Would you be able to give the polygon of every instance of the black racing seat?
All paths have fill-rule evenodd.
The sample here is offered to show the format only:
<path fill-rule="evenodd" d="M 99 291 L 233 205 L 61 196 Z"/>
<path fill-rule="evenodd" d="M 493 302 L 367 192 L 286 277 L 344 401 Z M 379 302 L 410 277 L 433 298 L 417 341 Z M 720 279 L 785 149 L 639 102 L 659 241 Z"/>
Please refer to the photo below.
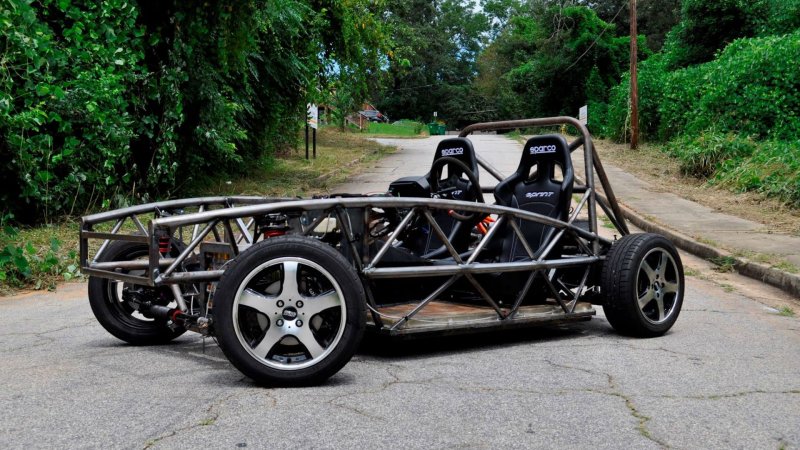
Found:
<path fill-rule="evenodd" d="M 568 218 L 574 179 L 574 174 L 568 143 L 562 135 L 552 135 L 533 136 L 526 142 L 518 168 L 512 175 L 496 185 L 494 193 L 497 204 L 520 209 L 564 221 Z M 537 258 L 554 231 L 553 227 L 530 221 L 518 219 L 517 223 Z M 511 226 L 506 224 L 503 229 L 499 230 L 497 238 L 502 242 L 501 261 L 513 261 L 529 259 L 527 252 Z"/>
<path fill-rule="evenodd" d="M 457 137 L 445 139 L 438 143 L 431 170 L 425 177 L 432 189 L 432 194 L 444 199 L 467 201 L 474 201 L 479 200 L 480 190 L 480 185 L 474 186 L 461 166 L 451 160 L 454 159 L 464 164 L 474 175 L 477 183 L 479 174 L 477 158 L 471 141 L 466 138 Z M 460 253 L 467 251 L 470 241 L 470 235 L 473 228 L 479 219 L 476 214 L 473 220 L 458 220 L 443 210 L 435 210 L 432 215 L 449 239 L 456 251 Z M 427 235 L 427 241 L 424 246 L 423 257 L 433 259 L 452 256 L 432 228 Z"/>
<path fill-rule="evenodd" d="M 482 201 L 479 185 L 475 186 L 465 173 L 464 166 L 473 173 L 477 183 L 478 171 L 478 164 L 474 148 L 470 140 L 458 137 L 445 139 L 438 143 L 430 171 L 422 177 L 404 177 L 392 183 L 389 189 L 390 195 L 405 197 L 425 197 L 434 196 L 444 199 L 467 201 Z M 480 218 L 476 213 L 474 220 L 458 220 L 443 210 L 434 210 L 432 215 L 459 254 L 468 250 L 471 231 Z M 404 242 L 404 246 L 421 257 L 433 259 L 451 256 L 449 252 L 430 225 L 422 218 L 421 223 L 422 232 L 414 235 Z"/>

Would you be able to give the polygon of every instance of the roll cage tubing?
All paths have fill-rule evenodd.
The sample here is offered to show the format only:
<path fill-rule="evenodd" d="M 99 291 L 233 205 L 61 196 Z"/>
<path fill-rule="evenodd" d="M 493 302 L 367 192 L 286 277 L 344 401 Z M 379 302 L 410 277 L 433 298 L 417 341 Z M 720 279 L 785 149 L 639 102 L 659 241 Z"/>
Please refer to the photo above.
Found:
<path fill-rule="evenodd" d="M 442 276 L 465 277 L 472 282 L 473 274 L 505 272 L 534 271 L 532 275 L 547 269 L 588 265 L 601 259 L 601 243 L 611 243 L 597 234 L 597 220 L 595 204 L 599 203 L 619 232 L 624 235 L 629 233 L 623 216 L 585 126 L 571 116 L 473 124 L 465 128 L 458 136 L 467 137 L 471 132 L 568 124 L 578 129 L 582 135 L 568 146 L 571 152 L 583 145 L 586 181 L 577 180 L 572 192 L 583 195 L 574 211 L 566 222 L 538 214 L 498 205 L 428 198 L 368 197 L 337 197 L 305 200 L 240 196 L 192 198 L 151 203 L 87 216 L 81 220 L 80 258 L 82 270 L 86 274 L 149 286 L 168 285 L 197 281 L 217 281 L 224 270 L 194 271 L 181 271 L 182 264 L 209 235 L 213 234 L 216 242 L 227 243 L 234 255 L 238 255 L 240 242 L 253 243 L 257 237 L 248 231 L 257 217 L 272 213 L 306 211 L 324 211 L 312 223 L 302 228 L 302 234 L 307 235 L 316 229 L 324 218 L 335 215 L 350 244 L 353 255 L 361 255 L 351 261 L 366 278 L 392 278 Z M 402 267 L 376 267 L 389 247 L 415 217 L 424 217 L 448 249 L 454 264 Z M 456 252 L 429 211 L 438 209 L 466 211 L 498 215 L 498 222 L 481 239 L 466 262 Z M 361 209 L 367 222 L 370 208 L 409 208 L 408 212 L 389 238 L 372 258 L 368 253 L 368 232 L 363 233 L 363 244 L 359 253 L 348 211 Z M 531 261 L 491 263 L 476 262 L 477 257 L 493 237 L 502 221 L 508 221 L 529 255 Z M 149 245 L 149 256 L 147 261 L 96 262 L 111 240 L 137 242 Z M 536 222 L 553 227 L 557 232 L 553 234 L 537 258 L 513 218 Z M 192 227 L 191 239 L 176 257 L 166 257 L 159 252 L 159 238 L 169 237 L 182 227 Z M 586 256 L 552 259 L 545 259 L 565 233 L 572 236 Z M 585 230 L 573 224 L 579 213 L 588 202 L 589 230 Z M 478 163 L 499 181 L 503 176 L 481 156 L 477 154 Z M 89 262 L 89 239 L 104 239 L 103 243 Z M 149 269 L 147 277 L 118 273 L 116 269 Z M 134 223 L 136 234 L 122 234 L 121 229 L 127 219 Z M 93 231 L 94 225 L 115 222 L 110 232 Z M 597 172 L 605 197 L 595 191 L 593 170 Z M 145 228 L 138 215 L 154 215 Z M 182 214 L 182 208 L 198 208 L 198 212 Z M 218 225 L 222 227 L 227 240 L 220 236 Z M 235 225 L 241 234 L 236 238 L 233 231 Z"/>

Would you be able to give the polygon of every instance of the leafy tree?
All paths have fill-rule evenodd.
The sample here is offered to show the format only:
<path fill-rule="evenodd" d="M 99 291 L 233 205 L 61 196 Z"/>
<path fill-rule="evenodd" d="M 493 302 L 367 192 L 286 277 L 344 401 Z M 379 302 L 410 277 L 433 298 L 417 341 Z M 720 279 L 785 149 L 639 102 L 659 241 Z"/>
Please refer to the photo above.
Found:
<path fill-rule="evenodd" d="M 80 212 L 93 208 L 174 195 L 193 177 L 220 170 L 238 171 L 294 143 L 307 101 L 319 100 L 329 80 L 346 76 L 355 98 L 364 98 L 375 75 L 386 62 L 386 46 L 380 16 L 383 3 L 366 0 L 279 0 L 243 2 L 216 2 L 165 0 L 74 2 L 70 0 L 8 0 L 0 9 L 0 174 L 8 185 L 0 194 L 3 218 L 13 215 L 20 222 L 46 221 L 55 214 Z"/>
<path fill-rule="evenodd" d="M 667 34 L 680 21 L 681 0 L 637 0 L 637 27 L 638 33 L 644 35 L 649 49 L 655 51 L 661 50 Z M 594 10 L 601 19 L 607 22 L 617 24 L 616 32 L 619 36 L 629 34 L 630 22 L 630 13 L 629 8 L 630 0 L 579 0 L 577 4 L 587 6 Z"/>
<path fill-rule="evenodd" d="M 495 99 L 498 116 L 502 118 L 515 118 L 566 114 L 575 115 L 579 107 L 587 102 L 587 97 L 598 105 L 606 103 L 609 88 L 617 83 L 627 66 L 628 56 L 628 38 L 614 36 L 614 25 L 603 22 L 590 8 L 572 6 L 564 8 L 552 6 L 539 15 L 522 14 L 513 17 L 496 41 L 489 46 L 484 55 L 494 60 L 489 62 L 483 55 L 479 61 L 479 67 L 490 71 L 481 73 L 476 84 L 489 96 Z"/>
<path fill-rule="evenodd" d="M 711 60 L 716 52 L 737 38 L 754 35 L 753 23 L 749 20 L 745 0 L 684 0 L 682 4 L 681 15 L 682 20 L 671 33 L 670 44 L 671 63 L 672 67 L 683 67 L 704 62 Z"/>
<path fill-rule="evenodd" d="M 376 93 L 376 106 L 392 117 L 430 119 L 434 111 L 439 112 L 439 117 L 457 126 L 474 120 L 475 107 L 480 107 L 480 99 L 474 99 L 470 90 L 464 88 L 470 84 L 476 73 L 476 58 L 482 48 L 489 25 L 485 15 L 475 11 L 473 1 L 453 0 L 436 1 L 424 0 L 390 3 L 385 16 L 393 43 L 392 56 L 388 69 L 388 81 L 383 89 Z M 457 100 L 451 95 L 460 95 Z"/>

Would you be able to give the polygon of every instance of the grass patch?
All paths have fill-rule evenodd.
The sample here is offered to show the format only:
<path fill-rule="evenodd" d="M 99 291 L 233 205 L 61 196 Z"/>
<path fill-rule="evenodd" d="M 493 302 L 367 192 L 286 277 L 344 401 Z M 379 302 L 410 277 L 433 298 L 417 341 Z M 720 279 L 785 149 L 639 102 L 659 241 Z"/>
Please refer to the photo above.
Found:
<path fill-rule="evenodd" d="M 771 254 L 760 253 L 744 250 L 738 250 L 732 253 L 735 256 L 740 257 L 759 263 L 767 265 L 771 267 L 785 272 L 794 273 L 800 272 L 800 269 L 796 266 L 777 255 Z"/>
<path fill-rule="evenodd" d="M 717 156 L 704 152 L 676 148 L 675 143 L 659 145 L 644 143 L 636 150 L 629 150 L 625 144 L 618 144 L 602 139 L 594 139 L 595 146 L 602 160 L 618 167 L 649 183 L 653 192 L 670 192 L 718 211 L 764 224 L 771 230 L 800 236 L 800 208 L 793 207 L 777 197 L 757 189 L 745 190 L 735 186 L 731 179 L 721 177 L 717 180 L 714 174 L 710 180 L 686 174 L 695 169 L 702 171 L 704 167 L 717 167 Z M 786 182 L 796 163 L 784 165 L 785 158 L 795 157 L 797 150 L 789 151 L 780 146 L 769 149 L 769 154 L 761 156 L 758 149 L 763 144 L 756 141 L 754 153 L 758 158 L 767 158 L 772 161 L 769 166 L 775 170 L 775 176 L 769 179 L 779 184 Z M 691 168 L 682 166 L 683 160 L 669 155 L 680 152 L 692 157 L 694 162 Z M 738 141 L 720 144 L 727 153 L 729 145 L 741 150 L 747 144 Z M 717 145 L 711 140 L 707 140 L 704 145 L 708 145 L 710 151 L 717 152 Z M 735 174 L 742 181 L 749 179 L 744 170 Z M 750 179 L 755 183 L 761 183 L 762 178 L 760 174 L 757 179 Z M 734 163 L 726 163 L 732 165 L 725 168 L 735 172 Z M 792 183 L 781 184 L 788 189 L 792 189 Z M 778 158 L 775 153 L 788 152 Z M 747 172 L 752 167 L 747 164 Z"/>
<path fill-rule="evenodd" d="M 684 275 L 687 276 L 699 277 L 701 274 L 699 271 L 693 268 L 688 267 L 684 267 Z"/>
<path fill-rule="evenodd" d="M 729 256 L 720 257 L 710 258 L 709 261 L 716 266 L 715 271 L 722 273 L 726 273 L 733 272 L 736 262 L 735 258 Z"/>
<path fill-rule="evenodd" d="M 787 306 L 782 306 L 778 311 L 778 315 L 786 317 L 795 317 L 795 313 L 793 309 Z"/>
<path fill-rule="evenodd" d="M 773 267 L 779 270 L 795 274 L 799 273 L 800 271 L 797 266 L 787 261 L 782 260 L 773 265 Z"/>
<path fill-rule="evenodd" d="M 694 236 L 695 239 L 699 242 L 706 245 L 713 247 L 719 247 L 719 245 L 717 242 L 707 238 L 705 238 L 701 236 Z"/>
<path fill-rule="evenodd" d="M 406 120 L 402 120 L 392 123 L 386 123 L 370 122 L 367 128 L 366 134 L 388 136 L 395 136 L 410 137 L 419 136 L 427 129 L 423 123 Z"/>
<path fill-rule="evenodd" d="M 608 217 L 603 215 L 602 215 L 597 216 L 601 219 L 603 227 L 608 229 L 615 230 L 616 232 L 617 229 Z"/>
<path fill-rule="evenodd" d="M 681 169 L 685 174 L 697 177 L 737 192 L 756 192 L 766 197 L 775 199 L 796 208 L 800 205 L 800 149 L 795 142 L 774 140 L 760 141 L 730 133 L 704 132 L 700 136 L 679 138 L 666 146 L 668 153 L 680 160 Z"/>

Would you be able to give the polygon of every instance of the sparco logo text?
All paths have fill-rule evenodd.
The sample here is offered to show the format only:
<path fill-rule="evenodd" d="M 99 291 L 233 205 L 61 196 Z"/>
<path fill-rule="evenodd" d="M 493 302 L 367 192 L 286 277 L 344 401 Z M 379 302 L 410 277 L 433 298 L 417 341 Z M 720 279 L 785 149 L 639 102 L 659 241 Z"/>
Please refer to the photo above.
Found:
<path fill-rule="evenodd" d="M 541 146 L 532 146 L 530 149 L 530 154 L 554 153 L 556 152 L 556 146 L 554 145 L 545 145 Z"/>
<path fill-rule="evenodd" d="M 446 156 L 463 155 L 464 151 L 463 147 L 458 147 L 460 148 L 455 148 L 443 149 L 441 153 L 442 156 Z"/>

